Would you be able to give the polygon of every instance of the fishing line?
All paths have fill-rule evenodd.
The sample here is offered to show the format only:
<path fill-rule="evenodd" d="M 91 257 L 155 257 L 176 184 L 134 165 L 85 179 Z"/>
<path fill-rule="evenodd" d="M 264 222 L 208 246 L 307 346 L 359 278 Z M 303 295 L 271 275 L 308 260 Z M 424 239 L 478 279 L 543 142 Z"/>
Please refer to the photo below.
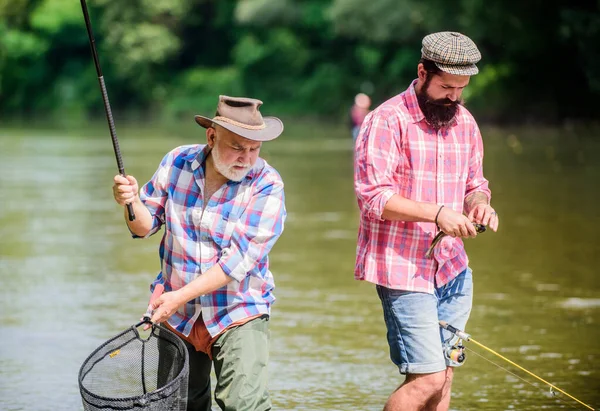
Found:
<path fill-rule="evenodd" d="M 499 368 L 505 371 L 509 374 L 539 390 L 544 391 L 542 387 L 533 383 L 514 373 L 497 363 L 489 359 L 470 348 L 465 347 L 465 349 Z M 568 402 L 564 399 L 556 395 L 556 392 L 551 389 L 551 393 L 553 397 L 572 408 L 577 409 L 572 403 Z"/>
<path fill-rule="evenodd" d="M 519 365 L 479 342 L 471 338 L 470 334 L 458 329 L 444 321 L 439 321 L 439 326 L 462 339 L 473 343 L 485 350 L 504 360 L 510 364 L 551 387 L 551 389 L 558 391 L 571 399 L 593 411 L 595 409 L 566 392 Z"/>

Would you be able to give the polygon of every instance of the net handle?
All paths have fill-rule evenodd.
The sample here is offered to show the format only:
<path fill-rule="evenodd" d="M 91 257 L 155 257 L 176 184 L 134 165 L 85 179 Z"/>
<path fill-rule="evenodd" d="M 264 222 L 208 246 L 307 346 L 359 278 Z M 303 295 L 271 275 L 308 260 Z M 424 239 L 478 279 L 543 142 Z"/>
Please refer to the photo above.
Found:
<path fill-rule="evenodd" d="M 155 287 L 153 292 L 150 298 L 147 310 L 142 319 L 142 321 L 138 326 L 144 323 L 144 322 L 149 323 L 151 323 L 150 319 L 151 319 L 154 310 L 152 306 L 155 300 L 161 296 L 164 291 L 164 285 L 159 283 Z"/>

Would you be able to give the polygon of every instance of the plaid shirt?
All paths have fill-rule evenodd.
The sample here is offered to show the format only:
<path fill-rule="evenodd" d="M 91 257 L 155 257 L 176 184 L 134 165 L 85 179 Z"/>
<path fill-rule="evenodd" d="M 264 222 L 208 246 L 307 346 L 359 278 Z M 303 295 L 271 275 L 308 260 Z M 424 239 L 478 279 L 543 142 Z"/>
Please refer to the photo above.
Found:
<path fill-rule="evenodd" d="M 260 158 L 245 178 L 240 182 L 229 181 L 207 200 L 203 197 L 205 177 L 204 163 L 209 151 L 206 145 L 189 145 L 176 148 L 165 156 L 153 177 L 141 190 L 140 197 L 153 216 L 153 227 L 146 237 L 156 233 L 164 224 L 165 230 L 160 246 L 161 271 L 153 284 L 164 283 L 166 291 L 177 290 L 192 281 L 215 264 L 219 264 L 225 273 L 235 279 L 223 288 L 201 296 L 183 305 L 168 321 L 172 327 L 187 336 L 200 314 L 211 336 L 217 335 L 234 322 L 259 314 L 269 314 L 271 305 L 275 299 L 273 295 L 274 279 L 268 267 L 268 253 L 283 231 L 286 214 L 284 203 L 283 181 L 277 171 Z"/>
<path fill-rule="evenodd" d="M 478 127 L 473 117 L 464 107 L 460 105 L 455 124 L 446 130 L 436 131 L 428 126 L 416 100 L 415 80 L 407 90 L 384 103 L 367 116 L 356 143 L 355 158 L 355 190 L 361 215 L 358 237 L 355 279 L 368 281 L 388 288 L 419 292 L 434 293 L 434 288 L 446 284 L 467 268 L 468 259 L 461 239 L 447 236 L 436 247 L 432 259 L 425 258 L 425 254 L 436 232 L 436 224 L 427 222 L 388 221 L 381 219 L 385 204 L 395 194 L 414 201 L 436 203 L 462 213 L 465 197 L 476 191 L 483 192 L 490 198 L 491 194 L 482 172 L 483 144 Z"/>

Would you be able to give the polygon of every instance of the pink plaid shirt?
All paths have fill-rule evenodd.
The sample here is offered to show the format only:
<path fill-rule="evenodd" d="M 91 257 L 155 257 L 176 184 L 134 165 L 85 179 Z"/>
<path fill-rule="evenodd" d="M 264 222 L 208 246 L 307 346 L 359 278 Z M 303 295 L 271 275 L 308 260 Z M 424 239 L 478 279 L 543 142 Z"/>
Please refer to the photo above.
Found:
<path fill-rule="evenodd" d="M 415 89 L 416 79 L 406 91 L 385 102 L 366 117 L 356 142 L 355 153 L 355 190 L 361 215 L 358 237 L 355 279 L 371 282 L 388 288 L 419 292 L 433 293 L 435 288 L 446 284 L 468 267 L 468 260 L 462 239 L 446 236 L 436 247 L 432 258 L 426 258 L 425 254 L 437 230 L 434 223 L 383 220 L 382 215 L 386 203 L 395 193 L 413 201 L 436 203 L 462 213 L 466 196 L 476 191 L 483 192 L 490 198 L 491 194 L 482 169 L 483 145 L 479 129 L 473 117 L 464 107 L 460 106 L 455 125 L 446 130 L 436 131 L 429 127 L 418 104 Z"/>

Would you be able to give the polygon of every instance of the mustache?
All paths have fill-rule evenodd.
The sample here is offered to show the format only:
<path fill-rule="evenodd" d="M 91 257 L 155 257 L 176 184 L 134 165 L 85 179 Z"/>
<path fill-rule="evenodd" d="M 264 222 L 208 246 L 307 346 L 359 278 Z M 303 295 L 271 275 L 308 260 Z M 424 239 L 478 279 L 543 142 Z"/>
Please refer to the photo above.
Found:
<path fill-rule="evenodd" d="M 453 101 L 447 98 L 442 98 L 444 99 L 428 99 L 425 103 L 430 104 L 438 106 L 455 107 L 461 104 L 462 104 L 462 99 L 457 100 Z"/>

